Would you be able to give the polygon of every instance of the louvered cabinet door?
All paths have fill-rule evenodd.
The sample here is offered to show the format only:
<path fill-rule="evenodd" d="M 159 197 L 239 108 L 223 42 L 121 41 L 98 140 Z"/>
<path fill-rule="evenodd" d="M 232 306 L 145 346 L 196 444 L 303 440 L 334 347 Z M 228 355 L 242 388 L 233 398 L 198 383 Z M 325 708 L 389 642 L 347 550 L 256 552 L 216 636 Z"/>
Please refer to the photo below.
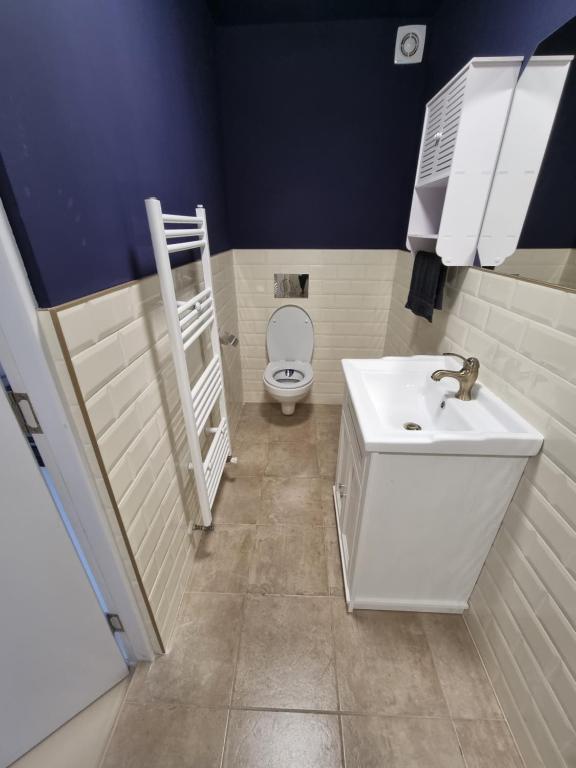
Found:
<path fill-rule="evenodd" d="M 436 173 L 436 168 L 438 149 L 442 133 L 442 129 L 444 110 L 444 93 L 434 99 L 427 107 L 421 155 L 418 176 L 418 185 L 423 185 L 432 181 Z"/>
<path fill-rule="evenodd" d="M 429 103 L 427 107 L 426 121 L 418 177 L 418 186 L 433 185 L 446 180 L 450 173 L 457 137 L 466 86 L 467 72 L 463 72 L 450 86 Z"/>

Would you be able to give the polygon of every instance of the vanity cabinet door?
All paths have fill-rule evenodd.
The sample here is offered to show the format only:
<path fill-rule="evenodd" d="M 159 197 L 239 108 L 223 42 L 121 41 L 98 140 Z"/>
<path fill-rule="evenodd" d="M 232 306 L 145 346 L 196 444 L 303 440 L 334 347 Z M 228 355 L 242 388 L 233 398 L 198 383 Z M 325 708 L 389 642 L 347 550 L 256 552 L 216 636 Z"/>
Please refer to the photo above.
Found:
<path fill-rule="evenodd" d="M 344 567 L 349 572 L 352 557 L 356 530 L 359 518 L 361 498 L 361 483 L 355 467 L 352 463 L 348 476 L 348 480 L 346 485 L 341 525 L 342 547 L 344 558 Z"/>
<path fill-rule="evenodd" d="M 342 418 L 341 422 L 336 477 L 336 510 L 340 527 L 342 526 L 344 509 L 346 496 L 346 488 L 348 484 L 352 461 L 350 437 L 345 418 Z"/>

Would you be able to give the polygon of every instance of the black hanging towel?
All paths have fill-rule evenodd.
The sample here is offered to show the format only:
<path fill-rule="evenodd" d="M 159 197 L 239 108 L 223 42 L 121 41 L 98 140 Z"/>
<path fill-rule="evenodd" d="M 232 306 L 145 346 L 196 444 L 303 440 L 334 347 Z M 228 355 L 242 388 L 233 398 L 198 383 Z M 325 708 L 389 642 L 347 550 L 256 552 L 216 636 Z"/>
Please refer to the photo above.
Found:
<path fill-rule="evenodd" d="M 442 309 L 442 301 L 447 269 L 439 257 L 434 253 L 419 250 L 415 256 L 408 299 L 405 306 L 417 315 L 423 317 L 432 323 L 433 309 Z"/>

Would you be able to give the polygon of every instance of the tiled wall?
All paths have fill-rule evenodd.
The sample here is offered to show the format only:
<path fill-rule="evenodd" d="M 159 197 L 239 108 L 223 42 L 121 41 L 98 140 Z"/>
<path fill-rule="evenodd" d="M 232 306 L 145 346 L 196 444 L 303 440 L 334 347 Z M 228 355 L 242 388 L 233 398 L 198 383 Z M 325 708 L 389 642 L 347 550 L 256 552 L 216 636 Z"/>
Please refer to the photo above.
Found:
<path fill-rule="evenodd" d="M 244 397 L 247 402 L 259 402 L 268 399 L 261 379 L 267 363 L 266 348 L 266 330 L 269 317 L 276 308 L 285 304 L 301 305 L 310 315 L 314 324 L 315 346 L 313 359 L 314 381 L 310 401 L 315 403 L 336 404 L 343 400 L 343 379 L 340 360 L 347 357 L 377 357 L 382 355 L 389 312 L 395 262 L 398 252 L 392 250 L 234 250 L 234 258 L 240 329 Z M 273 295 L 274 272 L 309 273 L 309 298 L 276 300 Z"/>
<path fill-rule="evenodd" d="M 413 259 L 407 254 L 399 254 L 386 345 L 386 354 L 412 354 L 451 351 L 478 356 L 481 362 L 480 379 L 545 434 L 543 453 L 531 459 L 471 598 L 467 622 L 480 651 L 528 768 L 573 768 L 576 764 L 576 294 L 472 269 L 454 271 L 447 286 L 444 311 L 436 313 L 432 325 L 404 309 Z"/>
<path fill-rule="evenodd" d="M 56 332 L 51 312 L 42 310 L 38 312 L 43 345 L 54 371 L 56 379 L 61 389 L 64 401 L 68 406 L 71 422 L 74 426 L 89 470 L 91 474 L 104 510 L 133 593 L 149 635 L 154 652 L 160 651 L 154 620 L 147 607 L 135 564 L 131 558 L 125 540 L 125 534 L 119 524 L 118 518 L 86 425 L 76 392 L 72 384 L 61 343 Z"/>
<path fill-rule="evenodd" d="M 157 625 L 164 643 L 168 644 L 178 607 L 189 574 L 191 538 L 187 534 L 188 522 L 196 518 L 197 502 L 193 478 L 187 467 L 189 461 L 157 276 L 51 311 L 56 323 L 60 325 L 63 339 L 107 477 Z M 234 333 L 238 331 L 231 252 L 224 252 L 212 258 L 216 305 L 220 326 Z M 230 421 L 233 430 L 243 400 L 238 349 L 225 348 L 223 357 Z M 199 263 L 192 263 L 174 271 L 179 299 L 193 295 L 201 289 Z M 206 352 L 193 345 L 188 360 L 192 380 L 202 369 Z"/>

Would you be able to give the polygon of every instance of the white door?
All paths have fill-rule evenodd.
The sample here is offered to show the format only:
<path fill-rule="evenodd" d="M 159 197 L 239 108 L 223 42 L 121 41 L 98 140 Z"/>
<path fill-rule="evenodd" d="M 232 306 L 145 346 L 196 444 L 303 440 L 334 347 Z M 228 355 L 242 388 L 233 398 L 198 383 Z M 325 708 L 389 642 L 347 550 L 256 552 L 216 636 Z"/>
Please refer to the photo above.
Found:
<path fill-rule="evenodd" d="M 31 449 L 19 426 L 4 390 L 0 385 L 0 766 L 6 766 L 35 745 L 126 676 L 128 670 L 42 476 Z"/>

